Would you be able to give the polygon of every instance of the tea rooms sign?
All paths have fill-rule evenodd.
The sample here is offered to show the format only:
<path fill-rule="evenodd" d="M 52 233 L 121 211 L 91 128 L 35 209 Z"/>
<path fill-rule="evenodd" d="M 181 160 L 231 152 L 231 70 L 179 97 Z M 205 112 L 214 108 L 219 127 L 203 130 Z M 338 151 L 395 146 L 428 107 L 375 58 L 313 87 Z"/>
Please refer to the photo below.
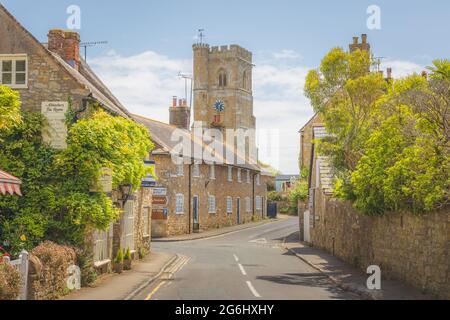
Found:
<path fill-rule="evenodd" d="M 48 143 L 52 147 L 56 149 L 65 149 L 67 146 L 66 142 L 67 134 L 67 127 L 65 122 L 66 116 L 68 109 L 68 102 L 63 102 L 59 101 L 55 102 L 50 102 L 42 102 L 41 111 L 47 121 L 47 125 L 43 132 L 43 136 L 44 142 Z"/>

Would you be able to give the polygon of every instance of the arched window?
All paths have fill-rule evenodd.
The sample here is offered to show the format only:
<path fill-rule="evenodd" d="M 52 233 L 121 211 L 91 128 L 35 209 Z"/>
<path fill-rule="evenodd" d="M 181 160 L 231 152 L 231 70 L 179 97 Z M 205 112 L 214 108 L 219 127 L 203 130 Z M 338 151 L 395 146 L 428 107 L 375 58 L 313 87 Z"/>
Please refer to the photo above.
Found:
<path fill-rule="evenodd" d="M 227 86 L 227 75 L 225 71 L 223 70 L 222 69 L 219 73 L 219 87 L 223 88 Z"/>

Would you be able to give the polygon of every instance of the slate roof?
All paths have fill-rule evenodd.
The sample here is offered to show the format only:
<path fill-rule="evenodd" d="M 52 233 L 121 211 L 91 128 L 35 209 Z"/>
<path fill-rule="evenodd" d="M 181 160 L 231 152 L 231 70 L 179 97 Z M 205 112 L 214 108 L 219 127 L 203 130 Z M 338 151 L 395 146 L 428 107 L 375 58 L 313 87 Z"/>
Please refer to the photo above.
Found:
<path fill-rule="evenodd" d="M 46 49 L 56 60 L 59 64 L 69 72 L 78 83 L 88 89 L 92 98 L 96 100 L 106 109 L 114 114 L 127 118 L 131 118 L 131 114 L 111 92 L 92 70 L 84 60 L 81 61 L 80 71 L 78 71 L 67 63 L 57 54 Z"/>
<path fill-rule="evenodd" d="M 293 179 L 298 179 L 296 180 L 300 179 L 300 175 L 278 175 L 280 176 L 276 176 L 276 181 L 291 181 Z"/>
<path fill-rule="evenodd" d="M 151 139 L 160 147 L 152 152 L 156 154 L 178 154 L 178 150 L 174 150 L 179 145 L 179 141 L 172 141 L 172 136 L 175 130 L 179 130 L 177 132 L 178 138 L 187 139 L 184 141 L 191 141 L 192 150 L 196 150 L 193 148 L 201 148 L 203 154 L 204 149 L 212 151 L 212 149 L 200 139 L 194 136 L 193 133 L 187 130 L 180 129 L 174 126 L 152 119 L 137 115 L 133 115 L 133 119 L 147 127 L 149 131 Z M 227 145 L 223 143 L 224 151 L 223 158 L 219 155 L 216 156 L 220 163 L 221 164 L 228 165 L 256 171 L 262 171 L 258 165 L 248 164 L 238 164 L 237 157 L 240 157 Z M 227 163 L 226 159 L 226 152 L 229 152 L 234 155 L 235 163 Z M 200 161 L 204 159 L 194 158 L 194 160 Z M 184 157 L 188 157 L 190 156 L 187 152 Z"/>

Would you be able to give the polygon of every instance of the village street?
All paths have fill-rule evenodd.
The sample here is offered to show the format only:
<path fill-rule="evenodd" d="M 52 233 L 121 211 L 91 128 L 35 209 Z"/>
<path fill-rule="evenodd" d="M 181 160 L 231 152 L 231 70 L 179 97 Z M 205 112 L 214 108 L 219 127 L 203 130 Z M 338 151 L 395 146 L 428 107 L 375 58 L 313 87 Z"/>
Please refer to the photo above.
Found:
<path fill-rule="evenodd" d="M 153 250 L 177 253 L 182 257 L 173 270 L 173 277 L 163 276 L 160 280 L 153 283 L 136 296 L 134 300 L 252 300 L 257 299 L 272 300 L 349 299 L 358 299 L 358 296 L 341 290 L 323 274 L 319 272 L 285 250 L 282 245 L 285 238 L 298 230 L 298 218 L 291 218 L 252 228 L 213 238 L 192 241 L 164 243 L 153 243 Z"/>

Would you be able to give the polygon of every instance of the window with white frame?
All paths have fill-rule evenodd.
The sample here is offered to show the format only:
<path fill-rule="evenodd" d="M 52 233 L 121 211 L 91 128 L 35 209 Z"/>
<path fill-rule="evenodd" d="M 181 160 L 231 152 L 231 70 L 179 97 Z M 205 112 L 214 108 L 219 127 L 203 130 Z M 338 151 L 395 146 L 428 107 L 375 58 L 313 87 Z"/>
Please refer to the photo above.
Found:
<path fill-rule="evenodd" d="M 195 163 L 193 167 L 193 177 L 195 178 L 199 178 L 200 176 L 200 165 L 197 163 Z"/>
<path fill-rule="evenodd" d="M 239 183 L 243 182 L 242 181 L 242 170 L 239 168 L 237 171 L 237 178 Z"/>
<path fill-rule="evenodd" d="M 257 196 L 256 199 L 256 210 L 260 211 L 261 209 L 262 211 L 262 198 L 261 196 Z"/>
<path fill-rule="evenodd" d="M 215 214 L 216 212 L 216 200 L 215 196 L 209 196 L 209 213 L 211 214 Z"/>
<path fill-rule="evenodd" d="M 178 164 L 177 167 L 177 175 L 181 177 L 185 176 L 184 175 L 184 164 L 182 163 L 180 164 Z"/>
<path fill-rule="evenodd" d="M 184 195 L 182 194 L 177 194 L 176 197 L 176 214 L 184 214 Z"/>
<path fill-rule="evenodd" d="M 211 180 L 215 180 L 216 177 L 215 172 L 215 166 L 214 164 L 210 166 L 210 178 Z"/>
<path fill-rule="evenodd" d="M 257 174 L 256 178 L 256 182 L 259 187 L 261 184 L 261 175 L 259 174 Z"/>
<path fill-rule="evenodd" d="M 149 207 L 145 207 L 143 211 L 143 223 L 144 221 L 143 234 L 145 236 L 149 236 L 150 234 L 150 209 Z"/>
<path fill-rule="evenodd" d="M 246 174 L 247 172 L 247 183 L 250 184 L 251 183 L 251 179 L 250 170 L 247 170 Z"/>
<path fill-rule="evenodd" d="M 233 198 L 231 197 L 227 197 L 227 212 L 228 214 L 232 214 L 233 212 Z"/>
<path fill-rule="evenodd" d="M 250 197 L 246 197 L 245 200 L 245 202 L 246 212 L 249 213 L 251 212 L 251 201 Z"/>
<path fill-rule="evenodd" d="M 26 88 L 28 79 L 27 60 L 27 55 L 0 55 L 0 85 L 6 85 L 15 88 Z"/>
<path fill-rule="evenodd" d="M 233 169 L 232 167 L 228 167 L 228 181 L 231 182 L 233 181 Z"/>

